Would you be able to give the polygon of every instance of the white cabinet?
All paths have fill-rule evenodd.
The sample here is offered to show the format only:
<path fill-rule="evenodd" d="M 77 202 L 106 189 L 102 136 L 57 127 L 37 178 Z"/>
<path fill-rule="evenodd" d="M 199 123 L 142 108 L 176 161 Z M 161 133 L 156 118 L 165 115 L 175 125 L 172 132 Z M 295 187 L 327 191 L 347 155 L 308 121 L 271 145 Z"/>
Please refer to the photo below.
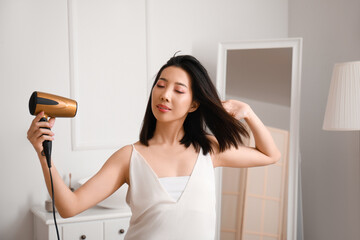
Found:
<path fill-rule="evenodd" d="M 60 217 L 57 212 L 56 217 L 59 233 L 61 240 L 119 240 L 123 240 L 128 229 L 131 212 L 129 208 L 123 209 L 107 209 L 99 207 L 94 207 L 74 217 L 65 219 Z M 34 215 L 34 240 L 57 240 L 57 236 L 52 213 L 47 212 L 43 207 L 38 206 L 31 209 Z"/>
<path fill-rule="evenodd" d="M 61 226 L 63 235 L 63 239 L 80 239 L 78 240 L 87 239 L 103 239 L 103 225 L 101 221 L 91 221 L 89 222 L 85 222 L 75 223 L 65 224 Z"/>
<path fill-rule="evenodd" d="M 104 239 L 107 240 L 120 239 L 124 239 L 125 234 L 127 231 L 129 224 L 129 219 L 127 218 L 125 219 L 118 219 L 108 220 L 105 222 L 104 229 Z"/>

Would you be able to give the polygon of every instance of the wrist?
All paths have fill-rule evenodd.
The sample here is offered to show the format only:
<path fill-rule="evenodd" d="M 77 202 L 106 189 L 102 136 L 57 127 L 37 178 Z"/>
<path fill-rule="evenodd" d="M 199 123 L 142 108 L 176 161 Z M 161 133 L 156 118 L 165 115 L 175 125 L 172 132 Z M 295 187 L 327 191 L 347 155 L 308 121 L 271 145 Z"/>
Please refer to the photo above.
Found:
<path fill-rule="evenodd" d="M 251 107 L 249 106 L 244 113 L 244 118 L 246 121 L 250 121 L 253 117 L 255 114 Z"/>
<path fill-rule="evenodd" d="M 38 155 L 39 160 L 42 166 L 42 164 L 47 164 L 47 162 L 46 157 L 41 153 L 43 152 L 39 152 L 37 153 Z"/>

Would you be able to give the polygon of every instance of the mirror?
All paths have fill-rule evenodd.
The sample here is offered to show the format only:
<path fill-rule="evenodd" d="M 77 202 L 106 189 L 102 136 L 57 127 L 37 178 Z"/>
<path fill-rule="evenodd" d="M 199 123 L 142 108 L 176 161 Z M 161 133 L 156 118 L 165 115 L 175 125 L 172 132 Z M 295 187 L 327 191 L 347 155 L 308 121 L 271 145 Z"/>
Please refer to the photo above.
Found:
<path fill-rule="evenodd" d="M 232 43 L 220 43 L 219 48 L 216 86 L 223 100 L 230 99 L 236 99 L 248 103 L 271 132 L 275 141 L 282 153 L 282 159 L 274 165 L 246 169 L 222 168 L 216 170 L 218 197 L 217 211 L 218 215 L 217 239 L 226 240 L 273 240 L 296 239 L 297 235 L 298 180 L 299 140 L 300 83 L 302 42 L 301 38 L 247 41 Z M 250 138 L 249 145 L 254 146 L 253 140 Z"/>

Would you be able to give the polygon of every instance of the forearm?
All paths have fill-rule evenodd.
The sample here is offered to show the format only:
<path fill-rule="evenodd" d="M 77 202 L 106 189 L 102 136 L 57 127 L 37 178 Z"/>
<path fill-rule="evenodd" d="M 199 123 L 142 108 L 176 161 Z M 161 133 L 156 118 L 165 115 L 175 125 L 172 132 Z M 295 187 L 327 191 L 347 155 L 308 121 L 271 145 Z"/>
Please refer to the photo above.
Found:
<path fill-rule="evenodd" d="M 55 204 L 57 209 L 59 213 L 62 217 L 70 217 L 76 214 L 77 210 L 76 208 L 77 204 L 77 200 L 76 196 L 68 187 L 64 182 L 59 173 L 55 167 L 53 163 L 52 164 L 51 171 L 53 182 L 55 200 Z M 50 178 L 49 169 L 46 160 L 44 156 L 39 155 L 40 162 L 42 169 L 47 188 L 50 196 L 52 197 L 51 181 Z"/>
<path fill-rule="evenodd" d="M 274 160 L 274 162 L 278 161 L 280 159 L 281 155 L 281 154 L 276 145 L 271 134 L 267 128 L 254 112 L 250 109 L 246 115 L 245 120 L 251 131 L 254 137 L 256 150 L 257 149 L 258 150 L 267 156 Z"/>

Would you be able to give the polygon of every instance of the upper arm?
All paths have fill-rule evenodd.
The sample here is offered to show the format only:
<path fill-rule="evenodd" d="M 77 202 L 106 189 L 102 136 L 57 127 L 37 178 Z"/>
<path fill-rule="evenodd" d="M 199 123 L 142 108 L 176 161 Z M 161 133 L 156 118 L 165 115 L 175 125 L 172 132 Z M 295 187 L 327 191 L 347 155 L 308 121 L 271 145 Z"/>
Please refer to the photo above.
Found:
<path fill-rule="evenodd" d="M 229 149 L 214 156 L 214 167 L 230 167 L 245 168 L 252 167 L 263 166 L 275 163 L 279 159 L 275 158 L 272 158 L 262 153 L 255 148 L 244 146 L 239 146 L 237 149 L 233 147 Z"/>
<path fill-rule="evenodd" d="M 78 201 L 77 212 L 76 214 L 81 212 L 95 205 L 109 196 L 125 183 L 129 182 L 128 181 L 129 169 L 130 158 L 132 150 L 132 147 L 129 145 L 120 149 L 113 154 L 105 163 L 102 167 L 96 174 L 77 190 L 74 192 L 76 196 Z"/>
<path fill-rule="evenodd" d="M 215 137 L 212 137 L 211 140 L 214 144 L 213 145 L 214 151 L 212 155 L 212 159 L 214 167 L 226 167 L 245 168 L 252 167 L 269 165 L 274 163 L 280 159 L 280 156 L 274 157 L 270 157 L 266 155 L 257 149 L 255 148 L 242 145 L 238 146 L 238 148 L 232 147 L 222 152 L 219 151 L 218 144 Z"/>

